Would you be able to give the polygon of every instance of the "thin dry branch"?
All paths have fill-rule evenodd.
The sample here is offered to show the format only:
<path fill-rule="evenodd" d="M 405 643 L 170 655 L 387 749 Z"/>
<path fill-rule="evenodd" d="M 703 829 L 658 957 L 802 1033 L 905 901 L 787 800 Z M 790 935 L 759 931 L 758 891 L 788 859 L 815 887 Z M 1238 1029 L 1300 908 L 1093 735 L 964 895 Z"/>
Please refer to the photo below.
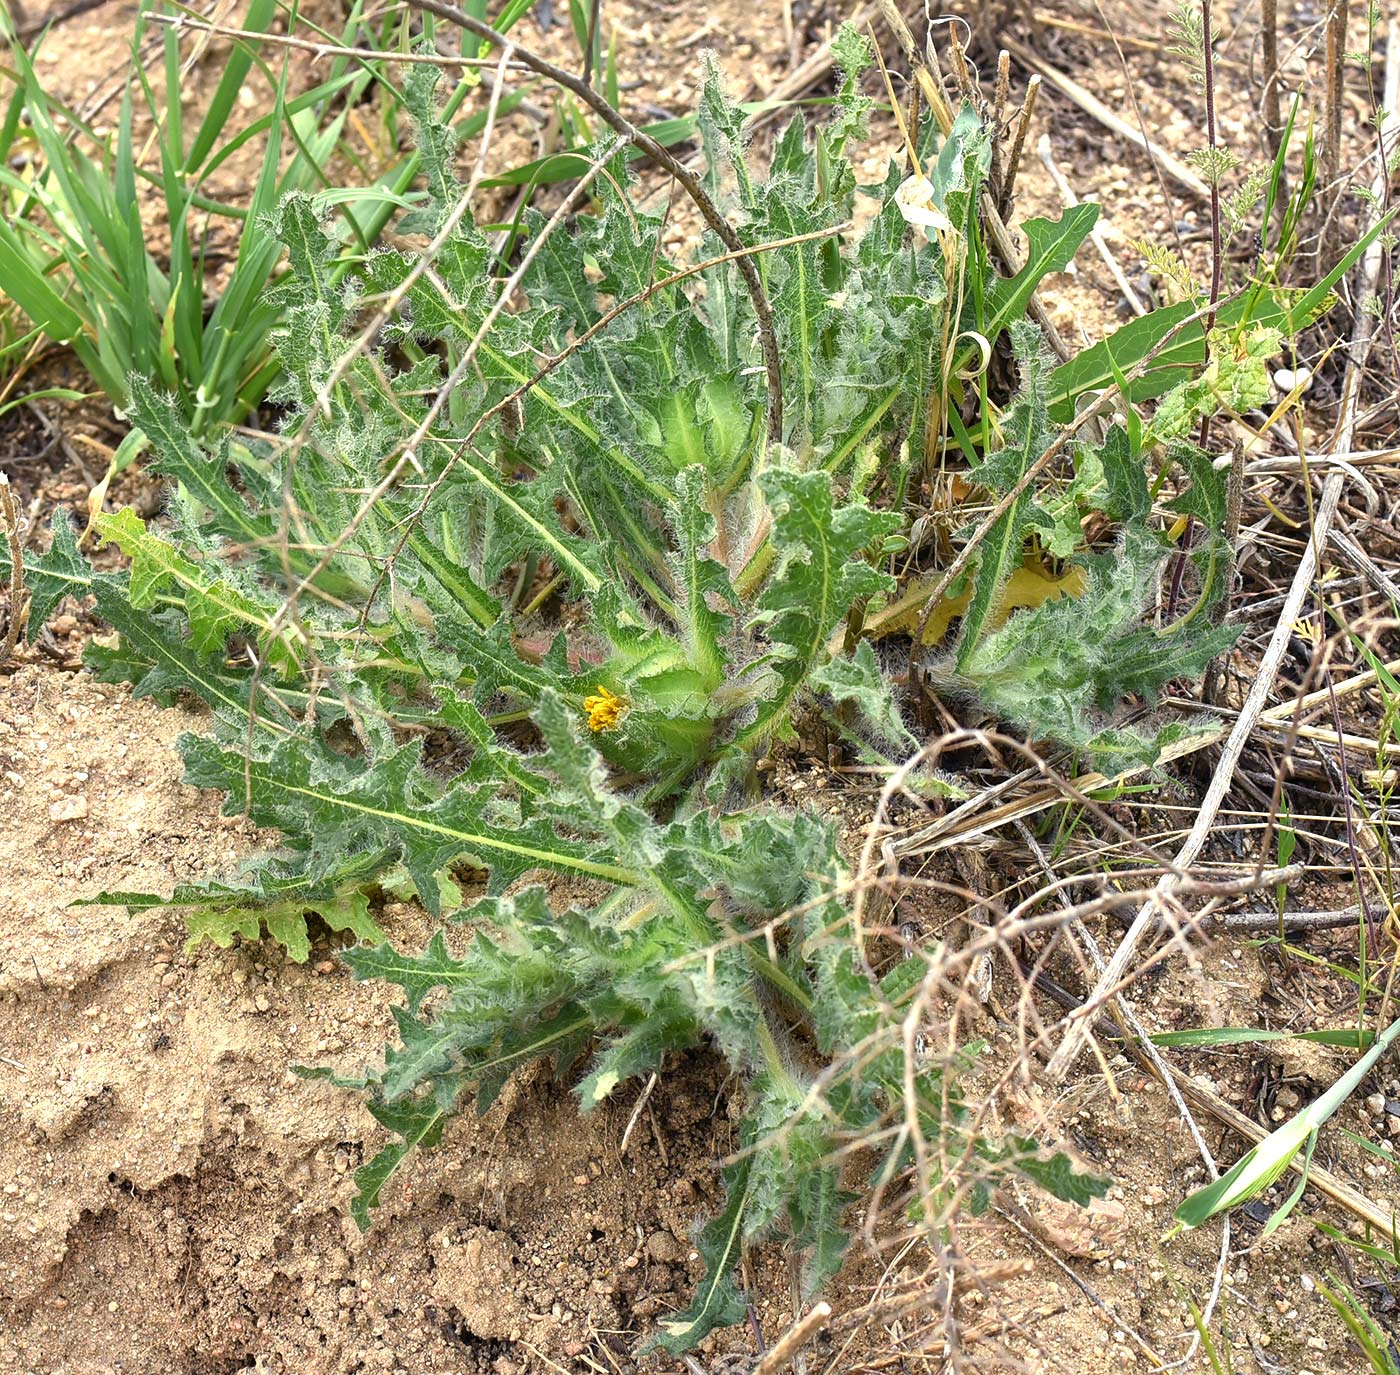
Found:
<path fill-rule="evenodd" d="M 790 1364 L 793 1358 L 828 1322 L 832 1313 L 831 1306 L 825 1302 L 818 1302 L 809 1312 L 799 1319 L 779 1338 L 762 1358 L 752 1375 L 776 1375 Z"/>
<path fill-rule="evenodd" d="M 8 623 L 3 642 L 0 642 L 0 664 L 8 663 L 18 642 L 22 622 L 23 566 L 20 532 L 20 521 L 9 479 L 5 473 L 0 472 L 0 522 L 3 526 L 2 534 L 7 542 L 10 560 Z"/>
<path fill-rule="evenodd" d="M 997 210 L 1004 220 L 1010 217 L 1015 183 L 1042 79 L 1037 75 L 1033 75 L 1028 82 L 1026 93 L 1019 115 L 1012 145 L 1007 161 L 1005 173 L 997 193 Z"/>
<path fill-rule="evenodd" d="M 1280 145 L 1283 127 L 1280 96 L 1280 72 L 1278 44 L 1277 0 L 1261 0 L 1261 18 L 1264 77 L 1263 111 L 1265 143 L 1271 156 L 1276 156 Z M 1279 196 L 1279 203 L 1283 205 L 1283 197 Z"/>
<path fill-rule="evenodd" d="M 502 65 L 493 57 L 471 57 L 433 52 L 386 50 L 340 45 L 283 34 L 261 32 L 200 20 L 186 14 L 165 14 L 152 12 L 147 16 L 150 21 L 172 28 L 181 33 L 188 31 L 243 42 L 253 46 L 267 44 L 310 53 L 313 61 L 337 57 L 351 58 L 361 63 L 372 62 L 397 63 L 407 65 L 427 65 L 447 70 L 462 68 L 490 68 Z M 526 72 L 531 70 L 526 64 L 506 62 L 505 71 Z"/>

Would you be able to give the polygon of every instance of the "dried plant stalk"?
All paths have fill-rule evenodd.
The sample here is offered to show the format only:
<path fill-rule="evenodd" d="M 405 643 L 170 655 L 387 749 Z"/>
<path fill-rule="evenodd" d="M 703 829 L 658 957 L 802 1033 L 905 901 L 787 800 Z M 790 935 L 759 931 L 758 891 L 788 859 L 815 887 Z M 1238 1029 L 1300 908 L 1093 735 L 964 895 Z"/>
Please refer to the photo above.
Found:
<path fill-rule="evenodd" d="M 3 642 L 0 646 L 0 664 L 10 661 L 18 641 L 22 619 L 23 569 L 19 519 L 12 488 L 7 475 L 0 472 L 0 520 L 10 553 L 9 618 Z"/>
<path fill-rule="evenodd" d="M 999 200 L 1004 182 L 1004 164 L 1002 148 L 1005 133 L 1006 109 L 1009 97 L 1009 77 L 1010 53 L 1003 48 L 999 53 L 997 76 L 992 113 L 992 127 L 993 133 L 991 155 L 990 180 Z"/>
<path fill-rule="evenodd" d="M 1271 155 L 1277 156 L 1283 124 L 1281 113 L 1279 89 L 1280 82 L 1277 25 L 1277 0 L 1261 0 L 1262 39 L 1265 80 L 1263 100 L 1264 129 L 1267 146 Z"/>
<path fill-rule="evenodd" d="M 1348 12 L 1348 0 L 1334 0 L 1327 19 L 1325 56 L 1326 66 L 1323 154 L 1324 177 L 1330 189 L 1341 175 L 1341 135 L 1344 89 L 1345 40 Z"/>
<path fill-rule="evenodd" d="M 1041 83 L 1039 74 L 1030 76 L 1014 139 L 1007 162 L 1004 181 L 999 189 L 997 208 L 1002 218 L 1006 219 L 1010 213 L 1014 186 Z"/>

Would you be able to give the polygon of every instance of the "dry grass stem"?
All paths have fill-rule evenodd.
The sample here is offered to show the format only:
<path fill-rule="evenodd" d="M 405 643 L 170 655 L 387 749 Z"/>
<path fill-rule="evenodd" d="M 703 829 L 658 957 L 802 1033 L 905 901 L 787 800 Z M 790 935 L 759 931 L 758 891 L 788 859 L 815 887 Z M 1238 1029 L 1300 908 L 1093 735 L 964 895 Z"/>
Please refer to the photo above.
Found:
<path fill-rule="evenodd" d="M 23 620 L 23 561 L 20 534 L 20 520 L 10 480 L 5 473 L 0 472 L 0 521 L 3 525 L 2 533 L 8 547 L 10 562 L 10 578 L 8 590 L 8 619 L 3 641 L 0 641 L 0 664 L 7 663 L 12 657 L 18 641 Z"/>

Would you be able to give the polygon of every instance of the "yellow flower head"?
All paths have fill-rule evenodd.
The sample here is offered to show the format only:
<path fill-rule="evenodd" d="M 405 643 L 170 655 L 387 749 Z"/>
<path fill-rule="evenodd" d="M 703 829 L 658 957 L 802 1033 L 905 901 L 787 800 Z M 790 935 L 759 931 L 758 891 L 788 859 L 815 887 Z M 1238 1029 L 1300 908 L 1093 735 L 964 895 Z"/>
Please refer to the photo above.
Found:
<path fill-rule="evenodd" d="M 588 716 L 588 726 L 594 732 L 605 732 L 616 728 L 624 711 L 626 704 L 623 699 L 615 695 L 602 685 L 597 685 L 597 694 L 586 697 L 583 704 Z"/>

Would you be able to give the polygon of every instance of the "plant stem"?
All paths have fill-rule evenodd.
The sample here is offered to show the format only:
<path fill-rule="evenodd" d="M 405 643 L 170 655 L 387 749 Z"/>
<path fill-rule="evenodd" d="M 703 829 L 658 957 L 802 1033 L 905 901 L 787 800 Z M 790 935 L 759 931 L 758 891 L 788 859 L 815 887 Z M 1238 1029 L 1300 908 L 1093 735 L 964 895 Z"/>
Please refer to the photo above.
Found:
<path fill-rule="evenodd" d="M 22 619 L 23 565 L 19 518 L 8 476 L 0 472 L 0 531 L 8 545 L 11 564 L 9 589 L 9 622 L 3 640 L 0 644 L 0 664 L 7 662 L 11 657 L 18 642 Z"/>
<path fill-rule="evenodd" d="M 1323 169 L 1329 198 L 1334 194 L 1334 185 L 1341 172 L 1341 135 L 1345 56 L 1345 37 L 1348 13 L 1348 0 L 1334 0 L 1326 19 L 1326 107 L 1324 113 Z"/>
<path fill-rule="evenodd" d="M 1210 336 L 1215 324 L 1222 285 L 1223 245 L 1220 187 L 1221 169 L 1213 157 L 1209 178 L 1211 239 L 1211 273 L 1208 310 L 1203 325 L 1206 367 L 1210 362 Z M 1207 148 L 1214 154 L 1218 146 L 1215 101 L 1212 12 L 1210 0 L 1201 0 L 1202 28 L 1202 75 L 1206 112 Z M 1195 518 L 1190 516 L 1170 574 L 1166 618 L 1169 622 L 1175 619 L 1176 609 L 1181 593 L 1187 561 L 1195 538 Z M 1211 417 L 1208 413 L 1202 417 L 1198 437 L 1198 447 L 1205 451 L 1209 445 Z"/>
<path fill-rule="evenodd" d="M 1211 234 L 1212 252 L 1210 296 L 1210 310 L 1205 322 L 1206 340 L 1214 326 L 1221 288 L 1223 252 L 1219 176 L 1218 170 L 1210 179 Z M 1202 45 L 1204 89 L 1208 146 L 1212 154 L 1217 150 L 1217 140 L 1211 0 L 1201 0 L 1203 26 Z M 1204 447 L 1208 420 L 1203 423 L 1202 447 Z"/>
<path fill-rule="evenodd" d="M 1277 157 L 1283 124 L 1281 115 L 1279 89 L 1279 65 L 1277 31 L 1277 0 L 1262 0 L 1261 11 L 1263 58 L 1265 81 L 1263 100 L 1264 129 L 1266 144 L 1272 156 Z"/>

